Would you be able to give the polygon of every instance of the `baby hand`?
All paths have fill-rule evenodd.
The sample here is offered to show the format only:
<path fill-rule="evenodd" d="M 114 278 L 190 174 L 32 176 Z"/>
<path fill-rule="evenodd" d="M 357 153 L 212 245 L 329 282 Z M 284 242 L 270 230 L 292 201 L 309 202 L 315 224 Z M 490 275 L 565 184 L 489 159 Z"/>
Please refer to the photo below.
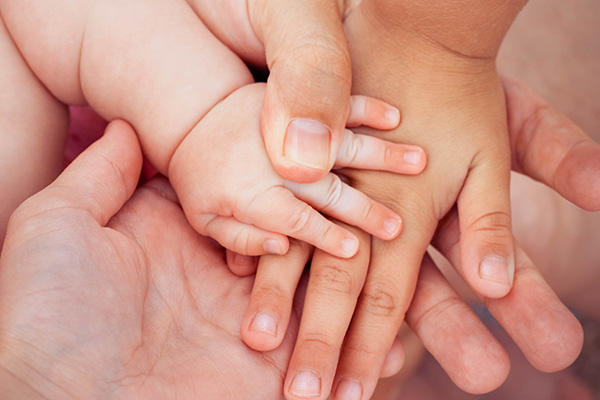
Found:
<path fill-rule="evenodd" d="M 358 240 L 353 234 L 323 217 L 317 210 L 386 240 L 397 237 L 401 229 L 401 219 L 397 214 L 344 183 L 334 174 L 330 173 L 318 182 L 303 184 L 287 181 L 276 173 L 267 155 L 260 135 L 259 116 L 265 85 L 255 84 L 240 89 L 221 102 L 200 121 L 177 149 L 169 167 L 169 176 L 192 226 L 200 233 L 212 237 L 228 249 L 244 255 L 285 254 L 289 248 L 288 236 L 307 242 L 331 254 L 345 258 L 353 256 L 358 248 Z M 348 130 L 344 135 L 336 166 L 365 168 L 407 174 L 416 174 L 422 171 L 426 161 L 424 153 L 419 147 L 391 143 L 365 135 L 354 135 Z M 350 126 L 365 124 L 381 129 L 392 129 L 399 124 L 399 111 L 383 103 L 366 97 L 355 96 L 348 120 Z M 306 129 L 311 129 L 308 120 Z"/>

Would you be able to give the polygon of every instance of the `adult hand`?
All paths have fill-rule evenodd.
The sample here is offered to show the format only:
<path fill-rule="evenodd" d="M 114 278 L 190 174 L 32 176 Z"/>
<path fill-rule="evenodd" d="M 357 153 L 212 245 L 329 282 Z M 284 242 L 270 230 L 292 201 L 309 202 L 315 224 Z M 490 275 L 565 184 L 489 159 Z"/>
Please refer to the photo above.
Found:
<path fill-rule="evenodd" d="M 381 303 L 377 316 L 383 319 L 394 308 L 408 307 L 404 303 L 384 302 L 385 298 L 372 297 L 363 290 L 370 239 L 360 236 L 362 241 L 359 254 L 351 260 L 341 260 L 317 251 L 311 263 L 311 274 L 307 291 L 313 293 L 311 304 L 305 304 L 297 341 L 288 369 L 285 388 L 288 398 L 303 398 L 301 389 L 317 398 L 325 397 L 333 387 L 334 400 L 368 399 L 377 381 L 370 374 L 381 372 L 372 360 L 380 356 L 378 346 L 394 349 L 387 357 L 380 375 L 391 375 L 400 368 L 402 357 L 397 338 L 392 344 L 382 344 L 381 332 L 389 328 L 382 324 L 370 330 L 364 328 L 364 313 L 368 304 Z M 600 146 L 587 137 L 574 123 L 551 107 L 524 85 L 505 77 L 504 82 L 509 120 L 513 169 L 538 178 L 580 206 L 592 209 L 600 208 Z M 509 361 L 505 351 L 434 266 L 430 258 L 426 256 L 415 292 L 406 315 L 407 321 L 425 345 L 460 388 L 471 393 L 481 393 L 495 389 L 505 380 L 509 367 Z M 481 299 L 519 346 L 533 366 L 545 372 L 557 371 L 569 365 L 578 356 L 582 342 L 582 331 L 578 322 L 559 300 L 523 251 L 517 247 L 515 282 L 509 295 L 501 299 Z M 280 264 L 269 261 L 258 275 L 254 290 L 265 298 L 269 296 L 276 309 L 265 309 L 267 302 L 251 303 L 243 329 L 248 329 L 252 315 L 259 311 L 272 313 L 280 321 L 284 329 L 292 305 L 291 288 L 280 286 L 262 287 L 261 273 L 275 275 L 296 274 L 304 265 L 307 255 L 300 251 L 296 256 L 288 257 L 286 265 L 297 265 L 281 271 Z M 460 263 L 459 249 L 460 237 L 456 208 L 453 208 L 440 225 L 432 243 L 456 266 Z M 398 261 L 388 252 L 379 261 L 392 264 Z M 265 336 L 265 347 L 273 348 L 277 338 Z M 294 377 L 302 377 L 303 386 L 294 386 Z M 557 154 L 563 156 L 550 162 L 544 155 L 551 156 Z M 590 190 L 580 190 L 583 181 Z"/>
<path fill-rule="evenodd" d="M 278 350 L 258 354 L 246 347 L 239 338 L 239 326 L 252 285 L 252 278 L 238 278 L 228 271 L 223 250 L 210 240 L 199 236 L 188 224 L 172 190 L 164 180 L 153 180 L 134 193 L 143 159 L 133 130 L 123 122 L 114 122 L 108 127 L 106 135 L 84 153 L 49 187 L 24 203 L 12 216 L 0 264 L 0 385 L 6 398 L 170 398 L 245 399 L 249 398 L 280 399 L 282 378 L 291 351 L 297 318 L 293 316 L 289 336 Z"/>

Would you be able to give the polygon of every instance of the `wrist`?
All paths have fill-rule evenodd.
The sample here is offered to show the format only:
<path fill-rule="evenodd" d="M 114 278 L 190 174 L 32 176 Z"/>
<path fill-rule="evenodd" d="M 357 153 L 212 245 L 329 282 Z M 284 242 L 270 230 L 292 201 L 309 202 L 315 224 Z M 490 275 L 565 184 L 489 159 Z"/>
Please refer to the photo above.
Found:
<path fill-rule="evenodd" d="M 446 2 L 435 0 L 400 0 L 396 1 L 382 0 L 364 1 L 363 13 L 374 21 L 374 25 L 382 28 L 393 36 L 404 33 L 412 36 L 425 44 L 429 44 L 442 50 L 468 58 L 481 59 L 495 59 L 503 39 L 515 18 L 529 0 L 454 0 L 450 2 Z"/>

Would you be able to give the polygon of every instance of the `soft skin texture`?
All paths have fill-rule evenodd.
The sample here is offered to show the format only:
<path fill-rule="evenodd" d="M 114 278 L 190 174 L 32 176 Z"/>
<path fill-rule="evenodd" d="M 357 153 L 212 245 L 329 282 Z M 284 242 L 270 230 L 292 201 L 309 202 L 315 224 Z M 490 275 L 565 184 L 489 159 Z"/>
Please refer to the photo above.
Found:
<path fill-rule="evenodd" d="M 318 182 L 311 184 L 299 184 L 285 180 L 274 170 L 266 154 L 261 138 L 258 117 L 265 90 L 264 83 L 242 87 L 214 107 L 192 131 L 177 150 L 172 160 L 169 173 L 171 181 L 180 198 L 188 219 L 198 232 L 215 238 L 226 248 L 246 255 L 283 254 L 289 249 L 286 236 L 275 237 L 271 232 L 278 232 L 304 241 L 340 257 L 350 257 L 356 253 L 358 241 L 350 232 L 324 218 L 317 210 L 360 228 L 378 237 L 388 240 L 397 237 L 401 228 L 401 218 L 386 207 L 372 201 L 340 180 L 336 175 L 330 173 Z M 352 167 L 356 165 L 367 168 L 409 173 L 419 172 L 425 166 L 425 158 L 420 148 L 386 143 L 377 139 L 347 131 L 340 151 L 339 166 Z M 350 112 L 350 123 L 355 124 L 377 122 L 382 128 L 386 119 L 364 116 L 364 106 Z M 420 156 L 418 164 L 408 164 L 403 159 L 412 152 Z M 363 103 L 377 105 L 372 99 L 356 98 L 355 103 Z M 387 124 L 388 129 L 396 125 L 397 120 Z"/>
<path fill-rule="evenodd" d="M 298 321 L 294 311 L 287 337 L 276 351 L 257 354 L 241 344 L 238 327 L 254 279 L 237 277 L 226 271 L 224 251 L 192 230 L 166 180 L 155 180 L 138 189 L 132 197 L 141 165 L 141 153 L 132 129 L 124 122 L 112 122 L 105 136 L 77 159 L 53 185 L 24 203 L 12 217 L 0 265 L 0 348 L 0 380 L 5 395 L 14 399 L 108 397 L 116 399 L 145 398 L 196 399 L 199 393 L 208 399 L 257 397 L 269 399 L 280 398 L 283 373 L 291 352 Z M 526 353 L 543 354 L 547 371 L 563 363 L 579 350 L 554 345 L 536 335 L 540 315 L 551 305 L 554 311 L 548 332 L 560 332 L 559 343 L 580 345 L 580 329 L 572 316 L 563 307 L 528 262 L 518 252 L 515 288 L 509 297 L 487 304 L 503 325 L 525 344 Z M 481 323 L 457 303 L 452 291 L 426 260 L 410 314 L 428 332 L 446 332 L 446 340 L 464 342 L 469 332 L 476 332 L 469 347 L 498 348 L 479 327 Z M 456 249 L 457 225 L 445 224 L 437 237 L 437 243 Z M 401 347 L 396 341 L 382 371 L 389 375 L 402 361 Z M 462 362 L 482 361 L 487 353 L 471 352 Z M 441 351 L 452 354 L 452 348 L 440 346 Z M 556 171 L 568 172 L 564 167 L 556 166 Z M 301 289 L 297 304 L 303 301 Z M 449 251 L 451 261 L 456 251 Z M 318 269 L 322 259 L 312 267 Z"/>
<path fill-rule="evenodd" d="M 175 181 L 179 196 L 186 209 L 190 210 L 197 199 L 186 197 L 199 190 L 195 176 L 221 169 L 220 161 L 230 156 L 227 148 L 221 147 L 221 155 L 205 166 L 192 158 L 187 169 L 176 168 L 171 172 L 170 165 L 174 153 L 214 152 L 207 142 L 199 144 L 197 139 L 183 140 L 202 131 L 197 127 L 208 111 L 234 91 L 252 82 L 251 74 L 240 58 L 214 37 L 186 2 L 156 0 L 148 1 L 133 0 L 125 2 L 68 2 L 48 4 L 4 1 L 0 5 L 3 23 L 1 50 L 8 60 L 8 71 L 1 76 L 0 85 L 8 87 L 9 94 L 15 94 L 15 107 L 3 106 L 2 116 L 10 123 L 0 134 L 6 138 L 3 182 L 5 187 L 19 186 L 4 196 L 0 222 L 4 222 L 18 203 L 55 176 L 67 124 L 65 104 L 89 104 L 106 119 L 123 118 L 136 128 L 146 157 L 162 173 Z M 282 232 L 274 220 L 282 214 L 249 211 L 239 213 L 242 220 L 255 222 L 252 227 L 235 220 L 219 227 L 219 242 L 238 252 L 253 255 L 272 253 L 281 254 L 287 250 L 287 239 L 281 234 L 296 233 L 303 239 L 346 257 L 356 253 L 356 238 L 322 219 L 319 228 L 306 233 L 303 224 L 312 224 L 312 220 L 303 217 L 318 214 L 303 204 L 305 210 L 299 213 L 298 208 L 287 215 L 298 217 L 300 224 Z M 410 148 L 389 147 L 376 140 L 355 140 L 349 132 L 341 130 L 337 146 L 346 158 L 339 166 L 363 166 L 417 174 L 424 166 L 425 158 L 406 168 L 401 155 Z M 355 124 L 366 123 L 375 127 L 391 128 L 399 122 L 399 112 L 379 102 L 363 97 L 355 100 L 365 108 L 342 106 L 344 118 Z M 377 227 L 360 225 L 381 238 L 387 216 L 397 220 L 397 229 L 384 233 L 385 240 L 397 236 L 400 230 L 399 217 L 388 211 Z M 354 211 L 362 207 L 368 211 L 372 205 L 361 195 L 350 196 L 343 193 L 340 198 Z M 30 103 L 35 103 L 32 110 L 37 111 L 36 124 L 20 122 L 15 110 Z M 33 155 L 39 156 L 32 165 L 11 177 L 14 167 Z M 213 232 L 199 222 L 202 215 L 188 215 L 202 234 Z M 388 164 L 370 163 L 390 149 L 394 153 Z M 295 120 L 296 129 L 319 126 L 320 122 Z M 316 195 L 309 200 L 327 209 L 328 198 Z M 25 141 L 15 133 L 20 130 L 36 133 Z M 214 141 L 222 137 L 216 129 L 209 134 Z M 262 230 L 267 222 L 275 233 Z M 219 201 L 232 192 L 216 194 Z M 267 158 L 256 143 L 252 148 Z M 19 94 L 14 81 L 22 84 Z M 297 148 L 306 148 L 297 139 Z M 259 116 L 257 112 L 253 117 L 258 124 Z M 413 147 L 412 151 L 423 152 Z"/>

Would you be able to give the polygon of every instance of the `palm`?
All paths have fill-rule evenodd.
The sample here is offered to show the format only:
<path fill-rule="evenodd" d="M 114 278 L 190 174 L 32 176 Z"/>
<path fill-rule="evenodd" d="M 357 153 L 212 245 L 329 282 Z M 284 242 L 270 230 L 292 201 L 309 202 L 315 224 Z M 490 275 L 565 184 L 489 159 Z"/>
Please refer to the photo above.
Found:
<path fill-rule="evenodd" d="M 283 374 L 292 349 L 293 339 L 290 334 L 277 351 L 261 354 L 248 349 L 240 339 L 239 325 L 251 291 L 252 278 L 239 278 L 230 273 L 225 264 L 223 250 L 194 232 L 187 223 L 180 208 L 150 189 L 139 189 L 133 199 L 103 228 L 87 213 L 61 209 L 36 216 L 36 226 L 29 226 L 36 236 L 19 235 L 10 245 L 11 252 L 3 255 L 6 266 L 21 265 L 20 269 L 4 270 L 0 280 L 0 319 L 6 333 L 4 341 L 24 348 L 23 354 L 35 355 L 36 360 L 21 360 L 35 365 L 43 380 L 76 397 L 89 397 L 91 386 L 112 398 L 196 398 L 200 394 L 205 398 L 276 398 L 280 396 Z M 9 262 L 12 257 L 20 260 L 20 265 Z M 16 246 L 14 241 L 24 239 Z"/>

